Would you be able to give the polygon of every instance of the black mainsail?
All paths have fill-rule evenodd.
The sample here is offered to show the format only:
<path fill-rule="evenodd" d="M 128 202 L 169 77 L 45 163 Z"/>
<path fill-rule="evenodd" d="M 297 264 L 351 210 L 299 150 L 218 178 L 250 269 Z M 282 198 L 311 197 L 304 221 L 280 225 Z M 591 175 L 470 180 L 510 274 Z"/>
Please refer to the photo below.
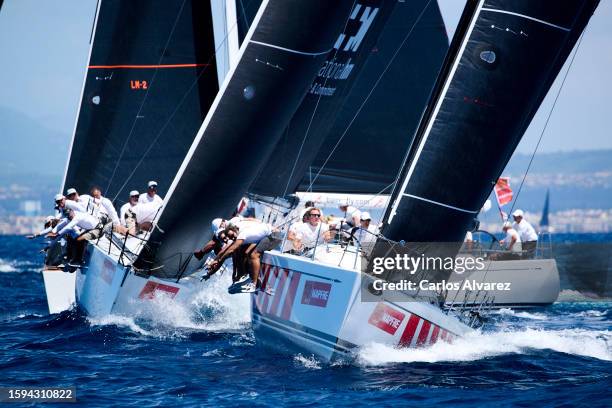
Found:
<path fill-rule="evenodd" d="M 427 111 L 418 129 L 416 139 L 407 157 L 385 216 L 384 235 L 391 239 L 413 242 L 461 242 L 512 154 L 550 87 L 598 4 L 597 0 L 538 1 L 502 0 L 480 0 L 468 2 Z"/>
<path fill-rule="evenodd" d="M 315 159 L 306 171 L 298 190 L 355 194 L 376 194 L 383 191 L 388 194 L 400 168 L 433 87 L 449 46 L 444 24 L 437 1 L 411 1 L 397 3 L 386 25 L 368 58 L 360 75 L 340 110 Z"/>
<path fill-rule="evenodd" d="M 396 3 L 383 0 L 359 0 L 354 2 L 348 20 L 336 39 L 332 50 L 322 64 L 303 101 L 288 125 L 268 161 L 249 190 L 252 193 L 265 196 L 280 197 L 294 193 L 307 168 L 315 157 L 320 147 L 333 124 L 364 64 L 373 52 L 376 42 Z"/>
<path fill-rule="evenodd" d="M 210 4 L 195 0 L 132 0 L 128 1 L 100 0 L 96 19 L 91 34 L 92 48 L 79 113 L 64 181 L 64 188 L 75 187 L 83 192 L 95 184 L 100 185 L 108 197 L 124 200 L 129 190 L 144 189 L 148 180 L 157 179 L 161 194 L 168 188 L 197 132 L 219 88 L 216 74 Z"/>
<path fill-rule="evenodd" d="M 171 277 L 180 274 L 193 249 L 210 237 L 210 221 L 217 217 L 228 216 L 251 184 L 268 157 L 300 103 L 346 22 L 353 2 L 347 1 L 332 2 L 325 0 L 268 0 L 263 2 L 241 47 L 238 63 L 228 75 L 170 188 L 165 205 L 157 222 L 158 228 L 152 232 L 146 249 L 141 252 L 135 266 L 141 269 L 150 269 L 156 276 Z"/>

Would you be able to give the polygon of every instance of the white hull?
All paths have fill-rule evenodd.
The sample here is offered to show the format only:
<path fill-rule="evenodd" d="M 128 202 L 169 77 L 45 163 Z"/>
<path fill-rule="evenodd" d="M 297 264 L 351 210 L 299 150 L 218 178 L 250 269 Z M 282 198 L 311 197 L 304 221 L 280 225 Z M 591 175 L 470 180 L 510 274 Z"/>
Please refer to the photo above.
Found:
<path fill-rule="evenodd" d="M 304 350 L 326 360 L 349 355 L 358 347 L 374 342 L 403 347 L 416 347 L 430 345 L 439 340 L 449 341 L 472 330 L 457 319 L 444 313 L 441 309 L 428 303 L 415 301 L 407 295 L 403 301 L 392 301 L 382 298 L 373 302 L 362 302 L 361 297 L 361 273 L 347 266 L 355 262 L 347 258 L 342 268 L 300 257 L 271 251 L 265 253 L 262 265 L 264 287 L 275 289 L 272 296 L 261 292 L 252 296 L 252 324 L 258 340 L 278 345 L 279 339 L 299 350 Z"/>
<path fill-rule="evenodd" d="M 75 293 L 76 273 L 67 273 L 60 269 L 45 267 L 42 272 L 49 312 L 51 314 L 56 314 L 69 309 L 72 308 L 75 303 Z"/>
<path fill-rule="evenodd" d="M 83 268 L 76 271 L 76 302 L 80 308 L 90 316 L 95 318 L 106 316 L 110 314 L 133 315 L 138 309 L 141 303 L 162 296 L 181 301 L 189 297 L 192 293 L 191 288 L 173 281 L 153 277 L 139 276 L 129 267 L 121 265 L 118 261 L 118 255 L 111 250 L 110 254 L 99 246 L 89 244 L 88 250 L 90 254 Z"/>
<path fill-rule="evenodd" d="M 459 284 L 463 288 L 459 290 L 449 290 L 446 299 L 447 306 L 451 304 L 464 304 L 469 307 L 479 307 L 486 295 L 492 302 L 490 306 L 494 308 L 521 308 L 545 306 L 553 303 L 557 300 L 560 290 L 560 281 L 555 259 L 525 259 L 527 260 L 487 261 L 483 270 L 473 270 L 460 274 L 454 273 L 448 282 Z M 497 288 L 484 290 L 474 285 L 464 287 L 466 281 L 470 283 L 490 283 Z"/>

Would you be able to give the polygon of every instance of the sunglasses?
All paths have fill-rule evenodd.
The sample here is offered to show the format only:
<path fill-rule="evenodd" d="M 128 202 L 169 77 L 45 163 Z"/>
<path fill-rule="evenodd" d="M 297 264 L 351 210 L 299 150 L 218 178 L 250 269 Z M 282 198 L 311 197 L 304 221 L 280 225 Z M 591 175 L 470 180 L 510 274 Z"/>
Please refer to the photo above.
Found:
<path fill-rule="evenodd" d="M 321 214 L 311 214 L 313 213 L 309 214 L 310 217 L 321 217 Z"/>

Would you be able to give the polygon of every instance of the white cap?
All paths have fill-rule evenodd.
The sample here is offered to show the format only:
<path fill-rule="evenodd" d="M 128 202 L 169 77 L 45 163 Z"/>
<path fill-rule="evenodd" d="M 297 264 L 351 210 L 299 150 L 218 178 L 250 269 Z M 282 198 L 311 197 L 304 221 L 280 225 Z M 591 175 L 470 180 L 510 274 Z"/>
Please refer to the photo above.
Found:
<path fill-rule="evenodd" d="M 76 192 L 78 191 L 74 188 L 69 188 L 66 192 L 66 196 L 70 196 L 70 195 L 78 193 Z"/>
<path fill-rule="evenodd" d="M 369 213 L 367 212 L 362 212 L 361 215 L 360 219 L 363 221 L 367 220 L 371 220 L 372 219 Z"/>
<path fill-rule="evenodd" d="M 505 221 L 507 222 L 504 222 L 502 228 L 512 228 L 512 223 L 508 222 L 510 221 Z"/>
<path fill-rule="evenodd" d="M 47 216 L 45 220 L 45 222 L 49 222 L 54 220 L 56 218 L 53 216 Z"/>
<path fill-rule="evenodd" d="M 136 190 L 132 190 L 133 191 L 130 191 L 129 195 L 131 196 L 129 197 L 136 196 L 140 195 L 140 193 Z"/>
<path fill-rule="evenodd" d="M 62 194 L 56 194 L 55 197 L 54 201 L 57 202 L 65 198 Z"/>
<path fill-rule="evenodd" d="M 149 181 L 148 184 L 149 189 L 151 187 L 157 187 L 158 183 L 155 181 Z"/>
<path fill-rule="evenodd" d="M 217 218 L 213 220 L 211 224 L 211 228 L 214 235 L 216 235 L 220 228 L 221 224 L 223 220 L 222 218 Z"/>
<path fill-rule="evenodd" d="M 524 213 L 522 210 L 518 209 L 516 210 L 512 213 L 512 216 L 517 217 L 523 217 Z"/>

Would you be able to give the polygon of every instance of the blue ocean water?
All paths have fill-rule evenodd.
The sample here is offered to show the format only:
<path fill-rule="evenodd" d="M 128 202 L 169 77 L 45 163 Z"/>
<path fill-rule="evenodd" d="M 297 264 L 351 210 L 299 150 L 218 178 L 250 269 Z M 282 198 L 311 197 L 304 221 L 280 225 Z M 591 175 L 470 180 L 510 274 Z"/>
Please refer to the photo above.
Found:
<path fill-rule="evenodd" d="M 20 237 L 0 237 L 0 386 L 75 386 L 78 402 L 94 406 L 235 406 L 239 405 L 274 406 L 431 406 L 435 404 L 450 406 L 612 406 L 612 301 L 561 302 L 547 308 L 527 311 L 502 310 L 490 315 L 482 331 L 452 344 L 438 343 L 429 349 L 401 350 L 373 344 L 359 351 L 354 361 L 325 364 L 308 355 L 279 353 L 258 344 L 252 334 L 244 302 L 237 298 L 235 305 L 211 295 L 205 296 L 196 309 L 169 305 L 144 319 L 113 316 L 93 321 L 76 311 L 48 316 L 41 273 L 40 244 Z"/>

